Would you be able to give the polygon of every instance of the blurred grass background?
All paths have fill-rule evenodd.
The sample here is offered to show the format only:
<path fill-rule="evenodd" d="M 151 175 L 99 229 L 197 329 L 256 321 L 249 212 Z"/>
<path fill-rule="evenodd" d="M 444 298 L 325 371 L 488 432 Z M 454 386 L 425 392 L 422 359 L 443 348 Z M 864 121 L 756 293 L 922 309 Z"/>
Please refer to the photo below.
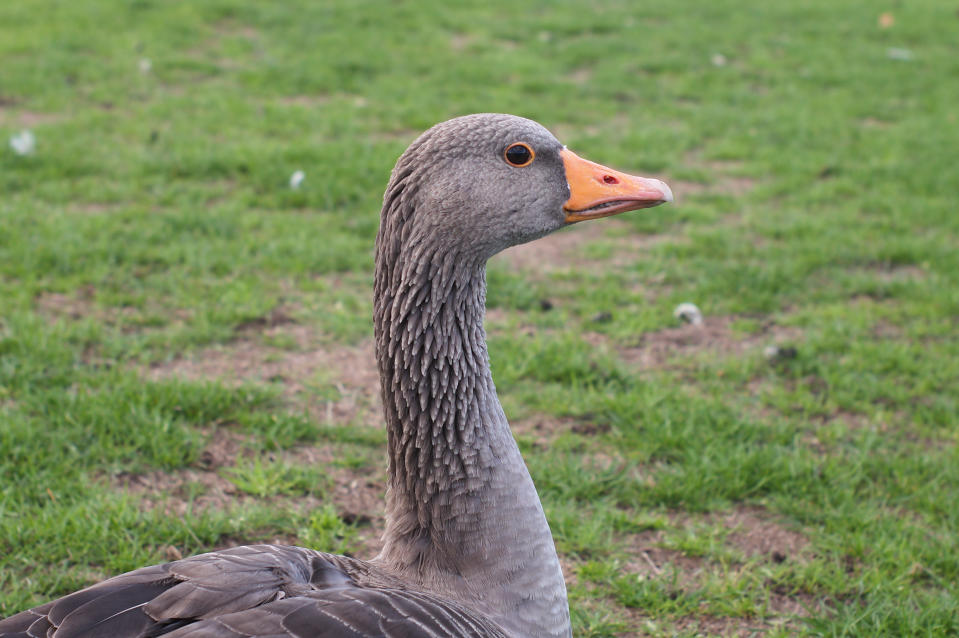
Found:
<path fill-rule="evenodd" d="M 381 506 L 354 496 L 382 489 L 384 436 L 372 404 L 340 412 L 345 397 L 376 382 L 345 369 L 368 359 L 372 249 L 382 191 L 394 160 L 419 132 L 438 121 L 469 112 L 511 112 L 539 120 L 579 154 L 611 166 L 669 180 L 678 203 L 571 230 L 491 263 L 488 326 L 496 382 L 545 504 L 568 576 L 576 635 L 947 635 L 959 633 L 957 390 L 959 386 L 959 227 L 955 195 L 959 182 L 959 6 L 948 2 L 565 2 L 461 4 L 431 2 L 23 1 L 0 4 L 0 400 L 0 614 L 6 615 L 136 566 L 232 544 L 274 539 L 360 554 L 374 546 Z M 679 326 L 671 311 L 683 301 L 697 302 L 707 318 L 702 329 Z M 34 152 L 19 156 L 5 141 L 26 128 L 37 137 Z M 297 169 L 306 175 L 299 189 L 288 184 Z"/>

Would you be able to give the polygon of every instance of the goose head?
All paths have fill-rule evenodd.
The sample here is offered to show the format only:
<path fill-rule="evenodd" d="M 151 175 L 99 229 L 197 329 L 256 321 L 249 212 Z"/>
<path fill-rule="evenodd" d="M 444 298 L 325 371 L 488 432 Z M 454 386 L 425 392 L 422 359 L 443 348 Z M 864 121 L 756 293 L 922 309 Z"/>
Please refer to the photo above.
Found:
<path fill-rule="evenodd" d="M 570 224 L 670 202 L 673 196 L 668 186 L 659 180 L 629 175 L 581 158 L 564 146 L 546 128 L 531 120 L 506 114 L 477 114 L 460 117 L 438 124 L 421 135 L 398 160 L 385 195 L 382 224 L 387 228 L 403 227 L 408 242 L 426 238 L 443 238 L 444 248 L 459 254 L 473 254 L 484 260 L 507 247 L 531 241 Z"/>

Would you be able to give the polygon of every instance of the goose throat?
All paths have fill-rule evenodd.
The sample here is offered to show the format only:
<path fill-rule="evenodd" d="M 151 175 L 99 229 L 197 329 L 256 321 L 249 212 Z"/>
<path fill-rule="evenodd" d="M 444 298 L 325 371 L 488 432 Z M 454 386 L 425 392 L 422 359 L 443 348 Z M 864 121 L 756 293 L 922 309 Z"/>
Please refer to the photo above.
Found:
<path fill-rule="evenodd" d="M 457 520 L 462 531 L 463 501 L 481 496 L 494 486 L 504 464 L 516 461 L 515 445 L 496 395 L 489 364 L 483 320 L 485 312 L 485 266 L 449 251 L 419 253 L 420 263 L 410 269 L 408 257 L 391 266 L 402 270 L 395 275 L 403 294 L 377 298 L 375 305 L 377 352 L 389 438 L 390 485 L 388 512 L 415 512 L 418 526 L 440 532 L 446 524 Z M 384 263 L 377 266 L 389 270 L 390 264 Z"/>

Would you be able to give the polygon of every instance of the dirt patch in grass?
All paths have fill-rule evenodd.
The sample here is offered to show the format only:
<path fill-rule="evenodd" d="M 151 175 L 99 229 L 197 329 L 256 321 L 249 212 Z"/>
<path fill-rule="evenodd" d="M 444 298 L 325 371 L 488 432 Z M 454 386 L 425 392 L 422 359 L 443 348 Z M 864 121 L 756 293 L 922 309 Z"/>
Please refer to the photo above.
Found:
<path fill-rule="evenodd" d="M 758 179 L 742 174 L 743 164 L 737 161 L 717 160 L 710 160 L 702 158 L 699 154 L 694 153 L 687 156 L 683 163 L 684 167 L 697 167 L 707 174 L 711 178 L 707 181 L 696 181 L 689 179 L 678 179 L 665 176 L 661 178 L 669 184 L 673 191 L 677 205 L 681 204 L 685 199 L 698 196 L 723 195 L 735 198 L 744 196 L 753 190 L 759 183 Z"/>
<path fill-rule="evenodd" d="M 326 94 L 316 94 L 314 95 L 294 95 L 281 97 L 275 100 L 282 104 L 293 106 L 301 106 L 307 108 L 312 108 L 326 105 L 332 101 L 333 96 Z"/>
<path fill-rule="evenodd" d="M 532 439 L 534 447 L 538 449 L 546 449 L 554 439 L 564 433 L 571 432 L 585 435 L 598 433 L 602 427 L 570 418 L 539 414 L 535 414 L 528 417 L 509 422 L 514 435 Z"/>
<path fill-rule="evenodd" d="M 87 285 L 70 294 L 55 292 L 45 292 L 38 295 L 34 301 L 34 308 L 38 314 L 52 321 L 63 320 L 69 320 L 73 321 L 86 318 L 91 318 L 109 326 L 124 325 L 123 330 L 134 329 L 138 318 L 144 313 L 143 309 L 126 306 L 101 306 L 96 303 L 97 292 L 94 286 Z M 179 315 L 183 311 L 173 310 L 174 315 Z"/>
<path fill-rule="evenodd" d="M 241 24 L 233 20 L 224 20 L 215 25 L 211 35 L 187 51 L 194 58 L 209 61 L 223 70 L 234 70 L 244 68 L 242 64 L 235 59 L 223 54 L 224 40 L 231 39 L 241 39 L 246 40 L 257 48 L 254 55 L 262 55 L 262 49 L 260 32 L 255 28 L 248 25 Z"/>
<path fill-rule="evenodd" d="M 219 428 L 213 432 L 197 466 L 171 472 L 155 471 L 140 474 L 122 473 L 112 477 L 113 484 L 140 499 L 146 509 L 161 508 L 168 515 L 181 517 L 189 512 L 197 513 L 207 510 L 226 510 L 239 504 L 253 502 L 260 498 L 241 491 L 229 478 L 229 469 L 252 459 L 256 456 L 252 437 L 226 428 Z M 318 466 L 330 482 L 316 494 L 262 497 L 277 507 L 305 513 L 332 503 L 341 519 L 357 526 L 358 556 L 373 557 L 381 547 L 381 538 L 385 525 L 385 461 L 381 469 L 370 470 L 344 467 L 336 463 L 338 451 L 335 445 L 301 446 L 285 452 L 267 454 L 267 461 L 279 460 L 290 464 Z M 248 544 L 252 539 L 237 539 L 233 544 Z M 291 537 L 274 542 L 296 543 L 296 539 Z"/>
<path fill-rule="evenodd" d="M 700 616 L 688 616 L 677 619 L 673 627 L 680 632 L 695 632 L 696 636 L 750 637 L 766 633 L 772 627 L 762 622 L 754 619 L 730 617 Z"/>
<path fill-rule="evenodd" d="M 739 176 L 725 175 L 712 184 L 708 185 L 704 190 L 705 192 L 716 193 L 737 197 L 744 196 L 755 188 L 758 183 L 756 179 L 744 176 Z"/>
<path fill-rule="evenodd" d="M 81 215 L 98 215 L 118 212 L 124 209 L 123 205 L 118 203 L 94 202 L 73 202 L 65 208 L 65 212 Z"/>
<path fill-rule="evenodd" d="M 15 109 L 16 100 L 12 98 L 5 98 L 0 95 L 0 125 L 24 128 L 28 129 L 60 121 L 63 117 L 59 114 L 53 113 L 45 113 L 37 111 Z M 43 142 L 42 138 L 38 135 L 38 145 Z M 6 138 L 3 142 L 6 146 Z"/>
<path fill-rule="evenodd" d="M 868 270 L 875 273 L 882 282 L 887 283 L 917 281 L 925 278 L 927 274 L 923 268 L 917 265 L 891 265 L 883 263 L 877 264 Z"/>
<path fill-rule="evenodd" d="M 808 539 L 799 532 L 788 528 L 776 521 L 774 516 L 759 507 L 741 507 L 723 517 L 722 522 L 731 532 L 727 537 L 726 541 L 749 557 L 763 558 L 775 563 L 797 560 L 809 544 Z"/>
<path fill-rule="evenodd" d="M 575 69 L 566 75 L 567 79 L 577 86 L 585 86 L 592 80 L 594 73 L 594 68 L 590 66 L 586 66 Z"/>
<path fill-rule="evenodd" d="M 790 616 L 802 615 L 786 612 L 781 616 L 765 619 L 738 617 L 723 617 L 707 615 L 694 615 L 684 616 L 671 620 L 653 619 L 636 609 L 622 608 L 629 619 L 629 625 L 637 629 L 617 634 L 621 638 L 638 638 L 650 635 L 665 635 L 720 636 L 726 638 L 752 638 L 765 635 L 777 628 L 786 629 L 790 636 L 800 631 L 800 623 Z M 658 628 L 662 633 L 648 633 Z"/>
<path fill-rule="evenodd" d="M 664 368 L 672 358 L 691 356 L 706 352 L 715 355 L 740 355 L 755 348 L 794 342 L 802 338 L 802 332 L 794 327 L 779 325 L 770 320 L 763 323 L 757 331 L 743 334 L 733 329 L 733 323 L 737 317 L 705 317 L 701 325 L 689 324 L 642 334 L 636 346 L 612 347 L 627 364 L 645 369 Z M 595 333 L 587 333 L 583 337 L 595 345 L 609 345 L 607 336 Z"/>
<path fill-rule="evenodd" d="M 870 262 L 851 265 L 843 269 L 853 278 L 871 280 L 872 282 L 889 286 L 896 284 L 904 285 L 924 281 L 928 276 L 927 270 L 916 264 L 894 264 L 884 261 L 870 261 Z M 852 304 L 886 303 L 890 301 L 889 292 L 882 287 L 877 290 L 857 291 L 850 294 L 849 299 Z M 820 273 L 816 278 L 823 286 L 834 285 L 826 273 Z"/>
<path fill-rule="evenodd" d="M 378 141 L 385 141 L 389 142 L 400 141 L 408 144 L 413 142 L 421 133 L 421 131 L 407 128 L 401 128 L 395 130 L 381 131 L 373 134 L 371 138 Z"/>
<path fill-rule="evenodd" d="M 233 466 L 241 456 L 252 456 L 251 444 L 253 443 L 253 437 L 225 428 L 217 428 L 208 434 L 210 438 L 199 458 L 199 463 L 205 471 L 214 471 L 222 467 Z"/>
<path fill-rule="evenodd" d="M 724 176 L 710 183 L 678 179 L 664 179 L 670 186 L 673 191 L 676 205 L 680 205 L 686 200 L 700 196 L 717 195 L 726 195 L 734 198 L 744 196 L 757 186 L 757 180 L 747 177 Z"/>
<path fill-rule="evenodd" d="M 157 507 L 162 507 L 164 512 L 172 516 L 180 517 L 189 512 L 226 509 L 244 499 L 234 484 L 214 471 L 194 469 L 185 469 L 174 472 L 155 471 L 142 474 L 121 473 L 114 477 L 114 485 L 137 497 L 141 498 L 145 509 L 151 510 Z"/>
<path fill-rule="evenodd" d="M 892 122 L 872 117 L 867 117 L 859 120 L 859 124 L 864 128 L 869 128 L 886 129 L 891 127 L 894 123 Z"/>
<path fill-rule="evenodd" d="M 356 94 L 338 92 L 336 93 L 320 93 L 311 95 L 305 94 L 285 96 L 278 98 L 275 101 L 288 106 L 298 106 L 310 109 L 327 105 L 335 101 L 347 102 L 358 108 L 363 108 L 368 104 L 368 100 L 364 97 Z M 264 104 L 273 104 L 274 100 L 264 101 Z"/>
<path fill-rule="evenodd" d="M 466 33 L 454 33 L 450 38 L 449 44 L 452 51 L 456 52 L 460 52 L 465 50 L 473 44 L 475 43 L 476 39 L 472 34 Z"/>
<path fill-rule="evenodd" d="M 188 356 L 155 365 L 141 372 L 149 379 L 174 378 L 216 380 L 229 384 L 258 383 L 280 383 L 283 397 L 292 405 L 308 411 L 314 419 L 332 424 L 348 424 L 358 427 L 382 427 L 378 374 L 371 340 L 354 346 L 324 343 L 317 336 L 314 328 L 294 323 L 291 312 L 281 307 L 262 317 L 237 327 L 238 339 L 228 344 L 207 348 Z M 284 462 L 321 468 L 330 481 L 324 496 L 271 497 L 271 502 L 288 499 L 290 507 L 302 512 L 333 502 L 343 520 L 357 525 L 358 556 L 371 557 L 379 551 L 384 523 L 385 461 L 374 469 L 347 467 L 337 463 L 340 458 L 337 443 L 326 445 L 300 446 L 274 455 Z M 155 473 L 126 479 L 129 488 L 142 493 L 147 500 L 160 501 L 175 514 L 190 508 L 222 508 L 255 498 L 239 491 L 233 483 L 222 475 L 222 469 L 232 467 L 244 456 L 254 456 L 245 445 L 245 438 L 214 435 L 201 456 L 202 468 L 192 468 L 172 473 Z M 190 490 L 198 491 L 191 483 L 200 485 L 202 494 L 191 497 Z M 270 343 L 290 344 L 287 349 Z"/>
<path fill-rule="evenodd" d="M 873 337 L 878 340 L 894 340 L 901 339 L 904 335 L 904 331 L 902 327 L 883 319 L 879 319 L 874 323 L 870 332 Z"/>
<path fill-rule="evenodd" d="M 753 189 L 759 183 L 756 179 L 742 174 L 743 165 L 742 161 L 729 160 L 703 159 L 699 158 L 692 161 L 704 168 L 712 175 L 716 176 L 716 180 L 707 186 L 706 190 L 734 196 L 743 195 Z"/>
<path fill-rule="evenodd" d="M 800 622 L 800 618 L 821 607 L 813 597 L 805 593 L 776 593 L 770 593 L 763 618 L 751 617 L 724 617 L 708 615 L 690 615 L 667 620 L 649 618 L 641 610 L 620 606 L 623 612 L 631 619 L 629 626 L 639 628 L 650 622 L 658 626 L 667 627 L 679 633 L 692 632 L 696 635 L 723 636 L 751 636 L 762 635 L 777 627 L 783 627 L 796 630 Z M 700 580 L 709 567 L 707 561 L 655 546 L 639 552 L 625 566 L 626 570 L 648 579 L 672 579 L 675 573 L 676 585 L 682 591 L 692 591 L 698 588 Z M 617 635 L 623 636 L 644 636 L 638 630 Z"/>
<path fill-rule="evenodd" d="M 181 516 L 189 511 L 202 511 L 208 509 L 225 509 L 242 497 L 234 484 L 217 472 L 221 468 L 234 466 L 240 457 L 252 455 L 252 450 L 248 446 L 253 438 L 224 428 L 218 428 L 210 433 L 210 440 L 200 456 L 199 467 L 168 472 L 159 470 L 145 473 L 120 473 L 113 477 L 113 484 L 141 498 L 148 509 L 161 507 L 171 515 Z"/>
<path fill-rule="evenodd" d="M 705 562 L 702 558 L 689 556 L 680 551 L 669 549 L 661 546 L 665 535 L 664 530 L 650 530 L 630 535 L 627 541 L 627 551 L 629 558 L 624 566 L 625 571 L 650 578 L 667 577 L 673 569 L 676 573 L 678 584 L 683 587 L 692 586 L 698 579 L 704 568 Z"/>
<path fill-rule="evenodd" d="M 651 624 L 662 629 L 711 636 L 753 636 L 766 633 L 777 627 L 798 629 L 797 619 L 820 607 L 814 597 L 806 593 L 773 589 L 770 593 L 763 617 L 725 617 L 709 615 L 689 615 L 671 619 L 651 618 L 640 610 L 620 606 L 635 631 L 618 634 L 622 636 L 642 636 L 638 628 Z M 755 557 L 778 563 L 796 559 L 808 546 L 808 540 L 800 533 L 789 529 L 776 521 L 774 515 L 759 507 L 743 506 L 731 512 L 703 517 L 689 517 L 679 512 L 669 517 L 679 528 L 695 523 L 719 524 L 730 530 L 725 542 L 740 550 L 748 557 Z M 674 579 L 679 590 L 691 592 L 697 590 L 709 571 L 722 568 L 703 558 L 665 547 L 668 530 L 650 530 L 624 537 L 623 543 L 628 555 L 623 571 L 648 579 Z"/>
<path fill-rule="evenodd" d="M 40 314 L 54 318 L 61 318 L 78 319 L 96 314 L 96 310 L 92 291 L 82 291 L 77 295 L 70 295 L 52 292 L 43 293 L 36 298 L 35 307 Z"/>
<path fill-rule="evenodd" d="M 291 319 L 280 311 L 265 318 L 244 324 L 238 331 L 240 338 L 228 344 L 207 348 L 189 356 L 151 366 L 143 373 L 150 379 L 180 378 L 189 379 L 214 379 L 230 384 L 255 383 L 280 383 L 286 398 L 297 407 L 304 408 L 317 419 L 330 423 L 381 426 L 379 378 L 371 339 L 356 345 L 327 344 L 317 339 L 314 328 L 290 323 Z M 291 350 L 267 345 L 271 341 L 291 341 Z"/>
<path fill-rule="evenodd" d="M 382 537 L 385 526 L 386 460 L 374 469 L 346 468 L 335 464 L 335 450 L 330 447 L 310 446 L 297 448 L 286 456 L 299 464 L 319 465 L 325 469 L 332 482 L 327 501 L 335 504 L 339 516 L 347 523 L 357 525 L 357 536 L 356 543 L 361 548 L 357 555 L 361 558 L 373 558 L 382 548 Z"/>
<path fill-rule="evenodd" d="M 774 614 L 781 617 L 785 616 L 804 617 L 823 612 L 824 607 L 821 600 L 805 592 L 793 592 L 787 593 L 775 591 L 769 595 L 767 609 Z"/>
<path fill-rule="evenodd" d="M 295 324 L 296 320 L 293 318 L 291 309 L 281 305 L 271 309 L 267 314 L 243 322 L 236 326 L 236 331 L 241 334 L 255 334 L 267 330 L 290 324 Z M 294 335 L 299 341 L 308 335 Z"/>
<path fill-rule="evenodd" d="M 706 616 L 685 616 L 670 620 L 650 617 L 638 609 L 621 607 L 629 626 L 635 629 L 615 634 L 620 638 L 640 638 L 653 635 L 719 636 L 733 638 L 749 638 L 764 635 L 779 624 L 789 626 L 787 622 L 780 621 L 771 623 L 752 618 Z"/>
<path fill-rule="evenodd" d="M 73 321 L 89 318 L 108 326 L 120 326 L 124 332 L 136 329 L 137 323 L 144 311 L 138 308 L 117 306 L 102 307 L 96 303 L 96 289 L 92 286 L 85 286 L 71 294 L 48 292 L 39 294 L 34 301 L 34 307 L 37 313 L 53 322 L 62 320 Z M 96 348 L 92 348 L 83 354 L 85 362 L 89 364 L 103 364 L 96 354 Z"/>

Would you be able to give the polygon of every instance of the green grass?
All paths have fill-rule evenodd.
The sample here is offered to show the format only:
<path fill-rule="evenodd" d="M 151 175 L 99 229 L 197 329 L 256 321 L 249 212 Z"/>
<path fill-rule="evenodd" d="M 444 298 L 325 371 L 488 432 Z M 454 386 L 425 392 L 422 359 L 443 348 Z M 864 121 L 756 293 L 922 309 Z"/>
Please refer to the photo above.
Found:
<path fill-rule="evenodd" d="M 170 545 L 187 554 L 230 544 L 281 538 L 335 551 L 361 551 L 360 522 L 342 515 L 329 473 L 344 470 L 382 480 L 383 431 L 331 419 L 302 396 L 340 397 L 335 373 L 236 384 L 224 378 L 155 379 L 149 370 L 249 341 L 279 358 L 305 348 L 285 325 L 269 325 L 277 308 L 329 349 L 370 339 L 372 248 L 381 196 L 393 161 L 419 131 L 442 119 L 477 111 L 513 112 L 539 120 L 585 157 L 633 172 L 664 176 L 675 186 L 677 205 L 636 213 L 535 273 L 498 258 L 490 271 L 491 357 L 502 399 L 514 423 L 547 422 L 547 431 L 518 433 L 568 571 L 576 636 L 711 635 L 753 630 L 773 636 L 953 635 L 959 632 L 959 338 L 959 224 L 954 197 L 959 181 L 959 55 L 956 8 L 934 0 L 880 6 L 866 1 L 781 3 L 617 2 L 460 5 L 386 2 L 255 3 L 227 0 L 193 3 L 24 0 L 0 5 L 0 455 L 0 615 L 6 615 L 136 566 L 163 560 Z M 212 471 L 236 487 L 236 503 L 167 516 L 117 477 Z M 726 520 L 742 510 L 804 540 L 801 551 L 778 557 L 744 550 Z M 671 312 L 680 301 L 695 301 L 706 315 L 710 339 L 642 359 L 678 326 Z M 218 434 L 241 437 L 250 454 L 217 469 L 204 466 L 204 452 Z M 272 454 L 301 445 L 328 450 L 335 463 L 318 467 Z M 38 137 L 34 155 L 17 157 L 4 140 L 25 127 Z M 777 340 L 796 348 L 796 356 L 767 361 L 762 348 Z M 331 504 L 313 512 L 294 505 L 304 494 Z M 287 185 L 295 169 L 307 173 L 301 189 Z M 306 388 L 293 398 L 282 391 L 294 380 Z M 892 59 L 890 48 L 909 49 L 911 60 Z M 881 11 L 892 11 L 894 25 L 879 27 Z"/>

